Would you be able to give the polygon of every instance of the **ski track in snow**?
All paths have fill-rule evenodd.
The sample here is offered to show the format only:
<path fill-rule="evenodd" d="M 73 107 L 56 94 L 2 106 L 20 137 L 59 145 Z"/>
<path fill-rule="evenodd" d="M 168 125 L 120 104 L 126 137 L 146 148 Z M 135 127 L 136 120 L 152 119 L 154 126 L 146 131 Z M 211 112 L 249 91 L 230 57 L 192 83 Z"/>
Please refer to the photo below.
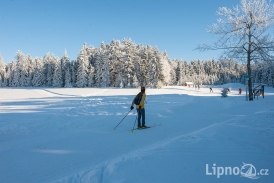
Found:
<path fill-rule="evenodd" d="M 229 119 L 223 122 L 213 124 L 193 132 L 175 137 L 155 143 L 143 148 L 138 149 L 126 154 L 124 154 L 113 159 L 112 160 L 101 163 L 100 164 L 80 172 L 75 175 L 66 178 L 62 180 L 58 180 L 57 182 L 71 182 L 76 183 L 87 182 L 100 183 L 104 182 L 104 178 L 105 174 L 114 174 L 116 169 L 120 163 L 135 159 L 139 159 L 146 156 L 150 156 L 157 153 L 159 151 L 164 150 L 164 148 L 173 143 L 180 141 L 184 143 L 194 143 L 201 140 L 211 138 L 216 138 L 211 135 L 211 131 L 215 131 L 219 127 L 226 125 L 239 126 L 237 124 L 239 119 L 244 117 L 243 115 L 239 115 L 239 116 Z M 266 110 L 262 111 L 259 111 L 254 114 L 249 114 L 248 116 L 264 113 L 273 113 L 273 111 Z M 274 145 L 273 145 L 265 149 L 268 150 L 274 150 Z M 249 143 L 254 146 L 254 142 L 250 141 L 251 142 L 244 141 L 245 146 L 248 142 Z M 265 148 L 263 144 L 255 144 L 261 148 Z M 229 140 L 234 141 L 234 139 L 220 139 L 223 140 Z M 243 127 L 247 127 L 243 125 Z"/>

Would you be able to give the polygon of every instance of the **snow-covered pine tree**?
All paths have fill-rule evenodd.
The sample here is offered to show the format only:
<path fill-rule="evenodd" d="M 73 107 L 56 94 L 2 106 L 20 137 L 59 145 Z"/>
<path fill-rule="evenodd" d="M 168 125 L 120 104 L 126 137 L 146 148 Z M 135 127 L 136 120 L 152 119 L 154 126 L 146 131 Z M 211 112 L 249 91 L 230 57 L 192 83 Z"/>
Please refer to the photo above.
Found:
<path fill-rule="evenodd" d="M 89 46 L 91 47 L 87 47 L 86 49 L 88 57 L 89 66 L 88 67 L 88 87 L 94 87 L 95 85 L 95 74 L 96 70 L 95 70 L 96 54 L 98 53 L 98 49 L 93 46 Z"/>
<path fill-rule="evenodd" d="M 184 85 L 187 83 L 185 82 L 191 81 L 189 79 L 189 75 L 188 64 L 185 60 L 183 63 L 183 73 L 184 77 L 183 82 L 182 84 Z"/>
<path fill-rule="evenodd" d="M 119 65 L 122 55 L 122 46 L 118 40 L 112 40 L 109 46 L 109 56 L 108 56 L 110 63 L 110 79 L 111 81 L 110 86 L 111 86 L 115 87 L 117 82 L 116 82 L 118 75 L 118 69 Z"/>
<path fill-rule="evenodd" d="M 158 81 L 158 75 L 159 73 L 155 70 L 157 69 L 157 65 L 156 58 L 153 58 L 150 63 L 149 68 L 149 84 L 148 84 L 150 88 L 156 88 Z"/>
<path fill-rule="evenodd" d="M 163 85 L 166 86 L 170 84 L 170 83 L 174 83 L 176 79 L 175 71 L 173 69 L 173 72 L 171 67 L 170 60 L 167 55 L 166 51 L 161 54 L 161 58 L 160 62 L 162 66 L 163 70 L 163 72 L 162 70 L 164 78 L 163 81 Z"/>
<path fill-rule="evenodd" d="M 134 77 L 136 77 L 135 82 L 135 84 L 139 84 L 135 87 L 139 86 L 143 86 L 143 81 L 141 71 L 141 51 L 139 50 L 143 50 L 143 46 L 142 48 L 141 45 L 137 45 L 137 51 L 135 57 L 133 58 L 134 68 Z M 137 79 L 137 83 L 136 81 Z"/>
<path fill-rule="evenodd" d="M 198 77 L 199 75 L 198 79 L 199 77 L 198 85 L 201 85 L 205 83 L 206 81 L 207 83 L 207 77 L 205 73 L 204 66 L 204 62 L 199 60 L 198 61 L 197 65 Z"/>
<path fill-rule="evenodd" d="M 130 57 L 131 57 L 129 51 L 130 53 L 130 42 L 127 41 L 129 40 L 123 39 L 123 43 L 121 46 L 121 55 L 119 59 L 118 67 L 117 68 L 117 72 L 118 72 L 120 76 L 116 79 L 120 79 L 115 82 L 120 85 L 121 88 L 121 86 L 126 87 L 131 87 L 132 80 L 131 79 L 133 64 Z"/>
<path fill-rule="evenodd" d="M 48 86 L 53 86 L 53 82 L 54 68 L 54 60 L 53 56 L 49 53 L 47 53 L 43 58 L 44 66 L 45 70 L 44 68 L 45 76 L 45 85 Z"/>
<path fill-rule="evenodd" d="M 233 82 L 232 80 L 234 73 L 235 72 L 231 69 L 233 69 L 231 65 L 232 61 L 231 60 L 224 58 L 226 59 L 221 59 L 219 63 L 220 63 L 221 67 L 221 78 L 222 76 L 223 83 L 228 83 Z"/>
<path fill-rule="evenodd" d="M 175 85 L 176 83 L 176 77 L 175 68 L 170 60 L 167 62 L 169 62 L 170 68 L 170 72 L 171 80 L 169 84 L 167 85 Z"/>
<path fill-rule="evenodd" d="M 153 52 L 153 54 L 150 59 L 149 77 L 149 79 L 150 87 L 155 88 L 161 88 L 163 85 L 164 79 L 163 66 L 161 62 L 161 53 L 159 52 L 157 47 L 153 47 L 155 48 L 152 48 Z"/>
<path fill-rule="evenodd" d="M 12 74 L 13 78 L 12 81 L 11 86 L 14 87 L 22 86 L 22 84 L 25 78 L 24 76 L 25 76 L 22 70 L 23 67 L 24 69 L 24 54 L 19 50 L 17 53 L 17 57 L 16 55 L 17 61 L 15 63 L 15 68 L 11 68 L 13 69 L 12 72 L 13 72 Z"/>
<path fill-rule="evenodd" d="M 221 84 L 220 73 L 220 68 L 221 70 L 219 63 L 213 59 L 212 62 L 213 70 L 212 68 L 211 73 L 215 76 L 212 78 L 215 78 L 214 84 Z"/>
<path fill-rule="evenodd" d="M 101 79 L 102 79 L 101 77 L 102 73 L 101 64 L 101 56 L 99 52 L 98 52 L 95 57 L 96 57 L 95 62 L 95 74 L 94 79 L 96 87 L 100 87 L 102 82 Z"/>
<path fill-rule="evenodd" d="M 13 81 L 12 86 L 15 87 L 23 86 L 25 78 L 25 60 L 24 55 L 19 49 L 17 53 L 16 69 L 14 70 Z"/>
<path fill-rule="evenodd" d="M 53 86 L 56 87 L 62 87 L 63 82 L 62 73 L 61 62 L 58 57 L 55 57 L 54 55 L 53 60 L 54 67 L 53 82 Z"/>
<path fill-rule="evenodd" d="M 87 57 L 88 55 L 89 64 L 93 66 L 94 68 L 95 64 L 95 55 L 97 54 L 98 50 L 98 49 L 91 45 L 90 47 L 86 47 Z"/>
<path fill-rule="evenodd" d="M 109 67 L 110 73 L 110 86 L 115 86 L 116 72 L 117 63 L 116 52 L 117 51 L 116 46 L 116 42 L 113 38 L 111 42 L 111 44 L 110 42 L 108 53 L 109 51 L 109 56 L 108 56 L 110 63 L 110 69 Z"/>
<path fill-rule="evenodd" d="M 150 68 L 151 68 L 150 66 L 153 62 L 154 66 L 154 71 L 156 71 L 156 61 L 153 48 L 151 45 L 147 45 L 145 49 L 145 59 L 143 61 L 144 67 L 143 69 L 145 77 L 145 86 L 150 86 L 151 82 L 154 87 L 155 87 L 156 84 L 154 83 L 157 83 L 157 78 L 158 80 L 157 76 L 154 76 L 150 78 L 151 74 L 150 76 Z M 154 79 L 154 81 L 150 81 L 150 79 Z M 152 71 L 153 73 L 153 70 Z"/>
<path fill-rule="evenodd" d="M 131 86 L 138 88 L 136 87 L 140 86 L 139 82 L 137 78 L 136 73 L 135 73 L 133 77 L 133 85 Z"/>
<path fill-rule="evenodd" d="M 123 76 L 122 76 L 124 71 L 122 70 L 124 69 L 122 63 L 123 62 L 119 59 L 120 62 L 118 64 L 116 70 L 117 68 L 117 73 L 115 83 L 116 83 L 115 86 L 118 87 L 122 88 L 124 87 Z"/>
<path fill-rule="evenodd" d="M 204 66 L 205 75 L 209 76 L 207 78 L 207 82 L 206 80 L 205 84 L 209 84 L 210 85 L 214 84 L 215 80 L 214 78 L 215 72 L 213 72 L 214 70 L 214 64 L 213 66 L 214 59 L 210 60 L 205 61 Z"/>
<path fill-rule="evenodd" d="M 87 86 L 87 75 L 85 69 L 86 71 L 86 66 L 83 61 L 80 61 L 79 59 L 78 64 L 78 68 L 76 76 L 77 76 L 76 85 L 77 87 L 82 88 Z"/>
<path fill-rule="evenodd" d="M 4 79 L 2 75 L 0 75 L 0 87 L 3 87 L 4 85 Z"/>
<path fill-rule="evenodd" d="M 193 66 L 194 65 L 190 63 L 189 62 L 187 71 L 188 75 L 188 82 L 192 82 L 195 83 L 194 76 L 195 76 L 195 72 Z M 193 62 L 192 60 L 191 62 Z"/>
<path fill-rule="evenodd" d="M 191 79 L 192 77 L 192 82 L 193 82 L 195 86 L 195 88 L 198 83 L 198 79 L 197 74 L 198 76 L 197 65 L 197 60 L 193 60 L 189 63 L 191 64 L 192 72 Z"/>
<path fill-rule="evenodd" d="M 179 64 L 180 71 L 179 84 L 181 84 L 181 86 L 185 86 L 185 85 L 188 80 L 187 69 L 188 65 L 186 61 L 181 61 L 181 64 Z"/>
<path fill-rule="evenodd" d="M 71 61 L 70 62 L 70 67 L 71 77 L 71 81 L 72 87 L 78 87 L 76 86 L 77 76 L 78 62 L 74 60 L 73 60 Z"/>
<path fill-rule="evenodd" d="M 134 58 L 136 54 L 136 46 L 134 42 L 130 39 L 123 39 L 123 46 L 122 53 L 123 51 L 122 62 L 124 67 L 123 80 L 125 86 L 127 87 L 131 87 L 133 86 L 134 68 Z"/>
<path fill-rule="evenodd" d="M 23 86 L 29 87 L 32 86 L 32 81 L 34 68 L 33 63 L 32 57 L 28 54 L 27 54 L 25 58 L 24 70 L 23 68 L 22 70 L 25 76 L 24 75 L 24 79 L 22 85 Z"/>
<path fill-rule="evenodd" d="M 69 88 L 71 88 L 73 86 L 72 83 L 71 69 L 71 65 L 69 61 L 66 65 L 64 78 L 65 78 L 64 82 L 65 80 L 64 87 Z"/>
<path fill-rule="evenodd" d="M 5 87 L 9 87 L 10 73 L 11 73 L 10 69 L 10 65 L 9 67 L 10 63 L 9 63 L 5 65 L 5 72 L 4 81 L 4 85 Z"/>
<path fill-rule="evenodd" d="M 110 65 L 111 63 L 109 57 L 109 45 L 107 45 L 103 42 L 102 41 L 101 46 L 96 55 L 95 67 L 94 69 L 96 70 L 95 75 L 95 82 L 97 87 L 107 87 L 111 85 L 111 80 Z"/>
<path fill-rule="evenodd" d="M 110 65 L 109 60 L 107 56 L 108 55 L 104 55 L 100 58 L 103 58 L 101 59 L 102 63 L 102 72 L 101 83 L 102 81 L 101 86 L 104 87 L 109 87 L 111 82 L 110 73 Z"/>
<path fill-rule="evenodd" d="M 33 74 L 32 85 L 36 87 L 38 87 L 43 86 L 45 81 L 44 66 L 43 59 L 41 58 L 35 58 L 34 61 L 34 69 Z"/>
<path fill-rule="evenodd" d="M 17 63 L 13 61 L 9 64 L 10 75 L 8 83 L 9 82 L 8 86 L 9 85 L 11 87 L 17 87 L 19 86 L 19 82 L 20 74 L 18 71 L 17 67 Z"/>
<path fill-rule="evenodd" d="M 95 73 L 95 78 L 94 76 L 95 83 L 97 87 L 101 87 L 102 81 L 102 68 L 101 66 L 103 62 L 102 59 L 102 53 L 104 49 L 105 51 L 106 47 L 104 42 L 102 42 L 101 45 L 100 49 L 98 51 L 95 56 L 95 67 L 94 67 L 96 72 Z"/>
<path fill-rule="evenodd" d="M 141 47 L 137 50 L 139 50 L 139 58 L 141 59 L 136 62 L 138 63 L 135 63 L 135 67 L 137 67 L 137 77 L 141 86 L 148 86 L 149 82 L 149 71 L 150 59 L 152 54 L 152 50 L 150 45 L 148 45 L 145 47 L 138 45 Z"/>
<path fill-rule="evenodd" d="M 208 60 L 204 62 L 203 61 L 204 73 L 202 77 L 203 77 L 203 84 L 207 84 L 211 85 L 212 83 L 212 77 L 213 73 L 211 73 L 212 68 L 213 69 L 211 60 Z"/>
<path fill-rule="evenodd" d="M 99 53 L 100 53 L 100 57 L 99 61 L 100 59 L 101 73 L 100 78 L 101 82 L 100 86 L 105 87 L 111 86 L 110 85 L 111 81 L 110 72 L 110 61 L 108 57 L 108 45 L 104 46 L 106 47 L 101 47 Z"/>
<path fill-rule="evenodd" d="M 176 82 L 178 86 L 182 86 L 187 82 L 185 76 L 185 61 L 180 60 L 178 61 L 177 59 L 177 66 L 176 70 L 177 82 Z"/>
<path fill-rule="evenodd" d="M 173 60 L 172 64 L 175 69 L 176 79 L 176 85 L 180 86 L 178 85 L 180 85 L 179 80 L 180 73 L 179 62 L 176 58 L 175 60 Z"/>
<path fill-rule="evenodd" d="M 4 83 L 5 78 L 5 74 L 6 74 L 5 70 L 5 66 L 3 60 L 3 58 L 0 52 L 0 87 L 4 87 L 5 85 L 5 81 Z"/>
<path fill-rule="evenodd" d="M 94 87 L 95 83 L 95 71 L 93 66 L 91 64 L 89 69 L 88 76 L 88 87 Z"/>
<path fill-rule="evenodd" d="M 136 87 L 143 86 L 142 83 L 142 79 L 143 81 L 141 74 L 141 53 L 144 48 L 143 45 L 137 45 L 135 49 L 135 53 L 133 58 L 132 58 L 134 66 L 133 75 L 133 87 Z"/>
<path fill-rule="evenodd" d="M 76 86 L 81 88 L 83 87 L 87 87 L 88 85 L 88 57 L 86 51 L 86 47 L 87 49 L 86 43 L 85 43 L 82 48 L 79 54 L 77 59 L 78 65 L 76 76 Z"/>
<path fill-rule="evenodd" d="M 67 51 L 65 48 L 64 53 L 60 61 L 61 66 L 62 80 L 62 87 L 71 87 L 71 80 L 70 67 L 70 63 Z"/>

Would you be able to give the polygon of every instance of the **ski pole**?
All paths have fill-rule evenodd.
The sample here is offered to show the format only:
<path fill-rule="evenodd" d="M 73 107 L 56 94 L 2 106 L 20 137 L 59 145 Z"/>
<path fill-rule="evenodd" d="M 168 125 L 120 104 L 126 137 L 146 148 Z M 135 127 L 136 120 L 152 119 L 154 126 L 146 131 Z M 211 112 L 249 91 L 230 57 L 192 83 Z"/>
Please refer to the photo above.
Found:
<path fill-rule="evenodd" d="M 124 116 L 124 117 L 116 126 L 113 130 L 114 131 L 120 124 L 129 113 L 131 110 Z"/>
<path fill-rule="evenodd" d="M 132 132 L 130 133 L 133 133 L 135 125 L 137 120 L 137 115 L 135 121 L 133 128 L 132 127 Z"/>

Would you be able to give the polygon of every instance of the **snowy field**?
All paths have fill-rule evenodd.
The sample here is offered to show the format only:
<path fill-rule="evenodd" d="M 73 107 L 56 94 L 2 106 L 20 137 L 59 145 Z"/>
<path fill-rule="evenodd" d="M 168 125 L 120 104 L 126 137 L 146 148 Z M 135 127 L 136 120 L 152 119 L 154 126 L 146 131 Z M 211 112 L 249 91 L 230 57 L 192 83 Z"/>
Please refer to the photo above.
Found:
<path fill-rule="evenodd" d="M 266 88 L 265 98 L 260 97 L 252 101 L 246 101 L 245 94 L 245 87 L 240 84 L 228 84 L 221 87 L 231 87 L 231 91 L 226 99 L 220 97 L 221 86 L 213 87 L 214 92 L 210 94 L 208 86 L 199 89 L 174 86 L 161 89 L 147 89 L 146 120 L 146 125 L 159 124 L 158 126 L 148 129 L 131 132 L 136 118 L 136 109 L 131 112 L 114 132 L 113 129 L 128 112 L 133 98 L 140 89 L 90 88 L 81 89 L 77 88 L 62 89 L 52 88 L 0 88 L 0 183 L 46 183 L 50 182 L 67 183 L 158 183 L 239 182 L 266 183 L 274 181 L 274 88 Z M 244 89 L 243 93 L 240 97 L 237 91 L 240 86 Z"/>

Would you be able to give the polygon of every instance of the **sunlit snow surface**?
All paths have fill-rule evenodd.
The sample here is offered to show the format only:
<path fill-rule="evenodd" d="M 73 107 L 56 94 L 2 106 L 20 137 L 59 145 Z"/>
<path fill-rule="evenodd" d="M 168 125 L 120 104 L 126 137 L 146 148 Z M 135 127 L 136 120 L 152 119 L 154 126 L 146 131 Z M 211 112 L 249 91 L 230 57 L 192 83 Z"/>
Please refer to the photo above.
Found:
<path fill-rule="evenodd" d="M 134 96 L 138 93 L 140 89 L 94 88 L 61 88 L 0 88 L 0 182 L 6 183 L 21 182 L 74 182 L 95 183 L 104 182 L 145 183 L 220 182 L 274 182 L 274 89 L 267 87 L 265 98 L 260 97 L 252 101 L 246 101 L 244 85 L 238 84 L 228 84 L 226 85 L 213 87 L 213 93 L 209 93 L 209 86 L 204 86 L 199 89 L 177 86 L 171 86 L 160 89 L 147 89 L 146 118 L 146 125 L 161 124 L 159 126 L 144 130 L 135 130 L 133 134 L 131 133 L 136 117 L 136 110 L 131 111 L 121 124 L 113 132 L 113 129 L 128 112 Z M 252 164 L 256 169 L 258 174 L 261 169 L 268 170 L 268 175 L 258 175 L 258 179 L 254 180 L 238 175 L 222 175 L 218 178 L 213 169 L 219 167 L 242 167 L 243 163 Z M 232 91 L 228 94 L 228 98 L 222 98 L 220 93 L 223 87 L 231 87 Z M 238 87 L 243 87 L 243 95 L 238 95 Z M 208 172 L 205 165 L 209 167 Z"/>

